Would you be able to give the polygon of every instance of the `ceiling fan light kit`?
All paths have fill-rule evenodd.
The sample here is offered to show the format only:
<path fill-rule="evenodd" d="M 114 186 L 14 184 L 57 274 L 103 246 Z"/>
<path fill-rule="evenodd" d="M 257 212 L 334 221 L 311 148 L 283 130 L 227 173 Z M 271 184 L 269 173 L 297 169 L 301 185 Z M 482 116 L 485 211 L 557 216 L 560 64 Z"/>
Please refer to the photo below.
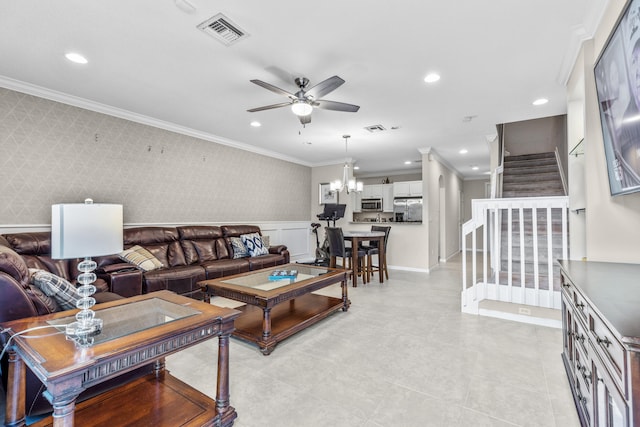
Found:
<path fill-rule="evenodd" d="M 296 94 L 292 93 L 260 80 L 250 80 L 251 82 L 275 93 L 289 98 L 289 102 L 284 102 L 255 108 L 247 110 L 249 112 L 254 112 L 283 107 L 290 106 L 292 111 L 299 119 L 301 124 L 305 125 L 311 122 L 311 114 L 314 108 L 337 111 L 348 112 L 357 112 L 360 107 L 356 105 L 339 102 L 319 99 L 341 86 L 345 81 L 338 76 L 333 76 L 319 83 L 310 89 L 305 91 L 309 81 L 306 77 L 298 77 L 294 81 L 298 88 Z"/>
<path fill-rule="evenodd" d="M 313 107 L 305 101 L 295 100 L 291 106 L 291 108 L 293 112 L 296 116 L 306 116 L 312 113 Z"/>

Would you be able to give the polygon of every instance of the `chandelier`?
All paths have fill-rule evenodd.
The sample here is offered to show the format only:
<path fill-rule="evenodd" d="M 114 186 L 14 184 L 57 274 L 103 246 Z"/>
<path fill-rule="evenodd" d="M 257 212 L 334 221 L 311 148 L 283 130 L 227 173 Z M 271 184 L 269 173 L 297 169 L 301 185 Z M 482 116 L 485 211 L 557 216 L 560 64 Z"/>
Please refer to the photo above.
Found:
<path fill-rule="evenodd" d="M 349 173 L 350 166 L 349 165 L 349 159 L 347 155 L 348 152 L 347 147 L 347 142 L 351 135 L 342 135 L 345 140 L 345 163 L 343 169 L 343 175 L 342 180 L 336 180 L 330 183 L 330 190 L 333 192 L 341 192 L 346 189 L 346 193 L 348 194 L 351 192 L 359 192 L 363 191 L 363 182 L 358 182 L 354 179 L 349 179 L 350 174 Z"/>

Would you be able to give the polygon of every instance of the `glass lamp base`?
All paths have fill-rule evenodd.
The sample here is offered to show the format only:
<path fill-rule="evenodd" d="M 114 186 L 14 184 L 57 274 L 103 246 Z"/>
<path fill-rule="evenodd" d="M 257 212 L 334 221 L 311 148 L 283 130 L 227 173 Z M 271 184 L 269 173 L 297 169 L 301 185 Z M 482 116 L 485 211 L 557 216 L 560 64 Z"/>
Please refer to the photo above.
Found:
<path fill-rule="evenodd" d="M 66 327 L 65 334 L 68 340 L 72 340 L 80 347 L 88 347 L 92 345 L 94 341 L 94 337 L 101 333 L 103 325 L 103 320 L 95 318 L 85 322 L 81 322 L 77 321 L 67 325 Z"/>

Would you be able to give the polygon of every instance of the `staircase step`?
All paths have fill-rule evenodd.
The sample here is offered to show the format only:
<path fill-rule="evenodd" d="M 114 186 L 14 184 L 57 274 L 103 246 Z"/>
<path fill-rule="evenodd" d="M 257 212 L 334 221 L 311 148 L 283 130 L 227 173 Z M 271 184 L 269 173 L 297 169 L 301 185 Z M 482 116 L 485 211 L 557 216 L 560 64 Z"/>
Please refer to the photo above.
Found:
<path fill-rule="evenodd" d="M 545 270 L 544 274 L 540 272 L 538 276 L 538 289 L 545 290 L 549 290 L 549 276 L 547 275 Z M 535 288 L 535 277 L 531 269 L 531 273 L 525 272 L 524 280 L 525 288 Z M 556 272 L 554 268 L 553 283 L 553 289 L 558 292 L 561 288 L 559 270 Z M 521 275 L 518 269 L 517 273 L 514 269 L 512 273 L 512 286 L 521 286 Z M 499 283 L 503 285 L 508 285 L 508 271 L 499 272 Z"/>
<path fill-rule="evenodd" d="M 505 156 L 504 159 L 505 162 L 509 161 L 528 160 L 533 160 L 548 159 L 550 158 L 555 159 L 555 152 L 543 152 L 541 153 L 533 153 L 521 155 L 513 155 Z"/>
<path fill-rule="evenodd" d="M 560 190 L 553 191 L 549 191 L 537 189 L 527 189 L 523 190 L 517 189 L 513 190 L 503 189 L 502 198 L 512 198 L 535 197 L 546 197 L 565 196 L 564 191 L 558 191 Z"/>
<path fill-rule="evenodd" d="M 544 190 L 552 190 L 554 191 L 563 189 L 562 183 L 557 181 L 543 181 L 533 180 L 535 181 L 523 182 L 513 182 L 509 183 L 508 188 L 513 191 L 514 190 L 533 190 L 537 189 Z"/>
<path fill-rule="evenodd" d="M 556 166 L 554 166 L 554 171 L 542 172 L 538 169 L 537 171 L 531 168 L 531 174 L 525 173 L 516 173 L 516 171 L 509 171 L 503 174 L 503 185 L 507 183 L 527 182 L 531 182 L 532 176 L 530 175 L 535 173 L 535 180 L 539 182 L 551 181 L 556 182 L 560 181 L 560 176 Z"/>

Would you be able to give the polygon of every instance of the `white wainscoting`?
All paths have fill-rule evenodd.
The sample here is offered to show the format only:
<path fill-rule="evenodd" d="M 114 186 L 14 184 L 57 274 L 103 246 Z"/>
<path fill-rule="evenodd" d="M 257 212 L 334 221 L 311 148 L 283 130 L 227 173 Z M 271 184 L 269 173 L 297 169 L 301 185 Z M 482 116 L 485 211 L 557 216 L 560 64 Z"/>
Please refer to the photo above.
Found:
<path fill-rule="evenodd" d="M 275 245 L 282 244 L 287 246 L 292 261 L 313 257 L 309 249 L 311 246 L 311 231 L 310 222 L 306 221 L 293 221 L 289 222 L 248 222 L 243 224 L 255 225 L 260 227 L 262 234 L 269 237 L 271 245 Z M 49 224 L 21 224 L 17 225 L 0 225 L 0 234 L 32 232 L 43 231 L 50 231 L 51 228 Z M 240 224 L 236 222 L 228 222 L 226 223 L 173 223 L 169 224 L 151 223 L 136 223 L 124 224 L 125 228 L 149 226 L 167 226 L 196 225 L 211 225 Z"/>

